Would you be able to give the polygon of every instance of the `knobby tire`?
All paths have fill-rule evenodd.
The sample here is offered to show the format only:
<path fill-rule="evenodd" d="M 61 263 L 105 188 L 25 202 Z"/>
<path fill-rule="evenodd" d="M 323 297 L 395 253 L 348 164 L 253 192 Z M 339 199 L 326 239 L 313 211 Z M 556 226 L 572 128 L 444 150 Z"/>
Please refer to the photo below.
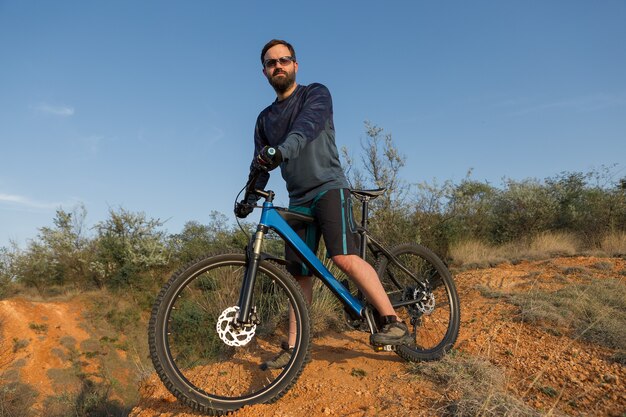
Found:
<path fill-rule="evenodd" d="M 153 307 L 149 324 L 149 345 L 151 358 L 158 375 L 166 387 L 183 403 L 195 410 L 214 415 L 221 415 L 251 404 L 274 402 L 293 386 L 309 359 L 310 337 L 310 324 L 309 311 L 299 285 L 283 267 L 268 260 L 260 262 L 253 298 L 257 316 L 260 321 L 250 342 L 242 347 L 227 346 L 220 338 L 215 327 L 220 314 L 229 307 L 237 305 L 246 265 L 245 253 L 221 253 L 208 256 L 179 269 L 162 288 Z M 287 340 L 289 305 L 293 307 L 297 325 L 297 341 L 287 365 L 279 370 L 260 370 L 260 363 L 271 359 L 281 351 L 281 341 Z"/>

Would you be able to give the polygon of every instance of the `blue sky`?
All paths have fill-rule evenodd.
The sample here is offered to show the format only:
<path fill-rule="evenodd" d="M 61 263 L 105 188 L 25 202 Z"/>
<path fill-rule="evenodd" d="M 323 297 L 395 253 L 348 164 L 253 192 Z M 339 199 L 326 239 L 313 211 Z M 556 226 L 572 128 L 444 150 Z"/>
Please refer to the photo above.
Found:
<path fill-rule="evenodd" d="M 626 173 L 626 1 L 584 1 L 326 1 L 276 3 L 245 1 L 108 1 L 104 2 L 0 0 L 0 247 L 14 240 L 23 247 L 42 227 L 51 225 L 55 210 L 85 204 L 89 226 L 108 218 L 108 209 L 122 208 L 166 221 L 166 230 L 176 234 L 188 220 L 208 223 L 211 209 L 230 215 L 235 196 L 243 184 L 252 152 L 252 133 L 257 113 L 275 98 L 261 71 L 259 51 L 268 39 L 282 38 L 294 43 L 300 64 L 298 83 L 325 83 L 333 95 L 337 143 L 358 156 L 366 119 L 386 129 L 408 161 L 401 175 L 407 182 L 461 180 L 470 168 L 474 179 L 500 185 L 502 179 L 546 178 L 564 171 L 586 171 L 606 165 L 618 164 L 613 171 L 620 178 Z M 278 193 L 278 202 L 286 205 L 287 197 L 278 172 L 270 183 Z"/>

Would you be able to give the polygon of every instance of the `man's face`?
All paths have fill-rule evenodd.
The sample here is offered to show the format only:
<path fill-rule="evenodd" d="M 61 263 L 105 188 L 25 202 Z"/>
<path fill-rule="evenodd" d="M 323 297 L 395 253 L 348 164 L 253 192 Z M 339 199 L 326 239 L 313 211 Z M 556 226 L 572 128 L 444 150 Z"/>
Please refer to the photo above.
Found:
<path fill-rule="evenodd" d="M 278 60 L 279 58 L 292 56 L 289 50 L 285 45 L 275 45 L 267 51 L 264 57 L 264 63 L 271 59 L 271 65 L 264 65 L 263 72 L 271 85 L 277 93 L 283 93 L 289 89 L 295 82 L 296 75 L 298 68 L 298 62 L 289 62 L 283 65 Z"/>

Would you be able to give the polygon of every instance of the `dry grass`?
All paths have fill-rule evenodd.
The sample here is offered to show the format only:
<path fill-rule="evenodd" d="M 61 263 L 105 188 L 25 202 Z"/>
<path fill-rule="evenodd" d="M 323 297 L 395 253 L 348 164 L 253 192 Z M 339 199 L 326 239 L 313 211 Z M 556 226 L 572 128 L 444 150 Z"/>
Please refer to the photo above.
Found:
<path fill-rule="evenodd" d="M 29 417 L 34 415 L 32 408 L 32 404 L 38 394 L 31 386 L 20 382 L 12 382 L 6 384 L 0 385 L 0 416 L 15 417 Z"/>
<path fill-rule="evenodd" d="M 313 284 L 313 293 L 311 309 L 311 319 L 313 335 L 319 335 L 330 329 L 337 330 L 343 330 L 345 323 L 343 309 L 342 305 L 331 291 L 327 289 L 319 279 L 314 279 Z M 344 276 L 342 272 L 336 267 L 330 259 L 322 258 L 324 264 L 334 276 L 341 280 Z"/>
<path fill-rule="evenodd" d="M 545 232 L 535 237 L 530 243 L 528 249 L 530 254 L 541 258 L 545 257 L 562 256 L 572 256 L 579 252 L 580 246 L 581 246 L 577 238 L 572 233 L 558 232 Z"/>
<path fill-rule="evenodd" d="M 621 232 L 615 232 L 608 235 L 603 239 L 601 243 L 601 250 L 610 256 L 626 256 L 626 232 Z"/>
<path fill-rule="evenodd" d="M 432 415 L 451 416 L 494 416 L 521 417 L 540 416 L 540 413 L 522 402 L 522 401 L 506 391 L 506 380 L 502 370 L 483 358 L 457 353 L 446 355 L 441 361 L 420 363 L 409 365 L 412 372 L 426 377 L 441 386 L 447 387 L 444 394 L 434 407 Z"/>
<path fill-rule="evenodd" d="M 478 240 L 470 240 L 454 244 L 450 249 L 450 256 L 452 257 L 454 266 L 477 267 L 485 267 L 506 261 L 506 259 L 499 254 L 499 248 L 488 244 Z"/>
<path fill-rule="evenodd" d="M 110 399 L 111 386 L 106 383 L 96 383 L 87 379 L 83 379 L 79 393 L 74 393 L 64 392 L 57 396 L 47 399 L 45 406 L 47 416 L 52 417 L 63 417 L 67 416 L 86 417 L 118 417 L 127 416 L 131 408 L 125 407 L 115 400 Z"/>
<path fill-rule="evenodd" d="M 623 281 L 612 279 L 599 280 L 595 279 L 587 283 L 568 286 L 554 292 L 547 292 L 539 290 L 516 294 L 510 297 L 511 302 L 520 307 L 522 320 L 542 326 L 552 332 L 556 330 L 555 326 L 569 330 L 574 337 L 621 351 L 626 351 L 626 286 Z"/>
<path fill-rule="evenodd" d="M 508 261 L 514 262 L 523 259 L 535 260 L 540 259 L 545 259 L 556 256 L 571 256 L 579 253 L 581 245 L 574 234 L 559 232 L 545 232 L 530 240 L 510 243 L 498 246 L 491 245 L 477 240 L 470 240 L 451 245 L 450 254 L 453 260 L 453 265 L 468 268 L 493 266 Z"/>

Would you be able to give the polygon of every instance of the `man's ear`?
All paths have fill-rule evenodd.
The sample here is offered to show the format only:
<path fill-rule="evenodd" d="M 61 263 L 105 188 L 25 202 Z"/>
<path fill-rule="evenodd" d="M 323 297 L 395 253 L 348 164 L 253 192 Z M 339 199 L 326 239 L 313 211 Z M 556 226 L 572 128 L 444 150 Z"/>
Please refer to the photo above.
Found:
<path fill-rule="evenodd" d="M 262 73 L 267 77 L 267 73 L 265 67 L 262 69 Z"/>

